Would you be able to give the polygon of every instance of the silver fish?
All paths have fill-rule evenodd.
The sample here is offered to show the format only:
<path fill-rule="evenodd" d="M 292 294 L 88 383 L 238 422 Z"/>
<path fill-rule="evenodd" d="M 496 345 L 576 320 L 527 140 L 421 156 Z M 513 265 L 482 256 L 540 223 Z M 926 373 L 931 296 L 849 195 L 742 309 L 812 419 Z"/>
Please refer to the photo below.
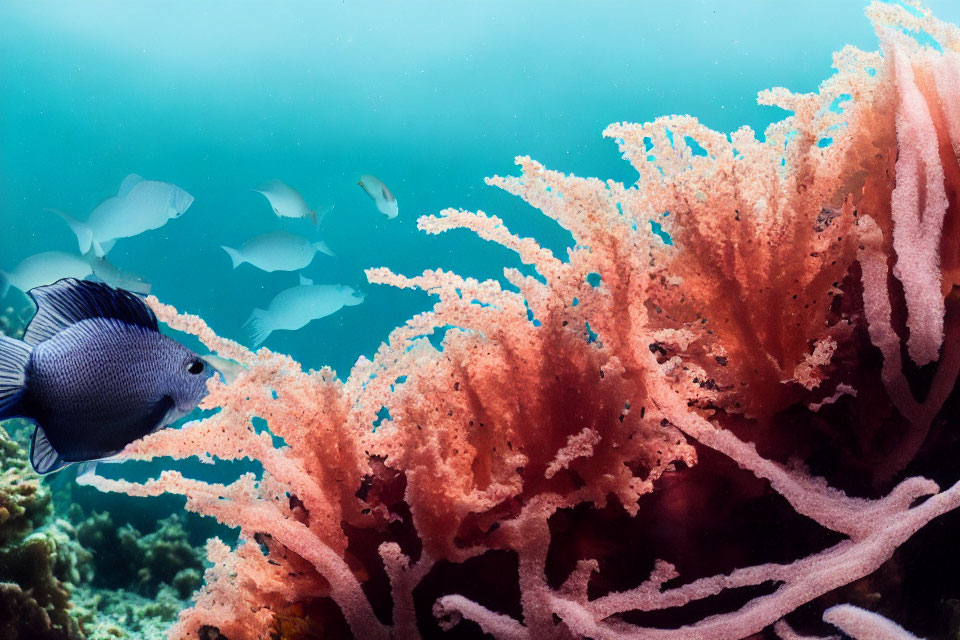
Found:
<path fill-rule="evenodd" d="M 0 298 L 5 294 L 11 286 L 25 293 L 36 287 L 52 283 L 64 278 L 83 279 L 93 274 L 93 269 L 89 260 L 77 255 L 56 251 L 49 251 L 40 253 L 27 257 L 9 271 L 0 271 Z"/>
<path fill-rule="evenodd" d="M 330 256 L 335 255 L 323 241 L 310 242 L 307 238 L 283 231 L 275 231 L 270 233 L 255 236 L 236 249 L 224 245 L 220 246 L 230 257 L 234 268 L 245 262 L 267 272 L 280 271 L 295 271 L 306 267 L 311 263 L 318 251 Z"/>
<path fill-rule="evenodd" d="M 319 224 L 328 213 L 334 209 L 332 205 L 323 207 L 318 211 L 311 210 L 300 193 L 295 189 L 279 180 L 270 180 L 258 189 L 252 190 L 263 195 L 269 202 L 275 214 L 281 218 L 311 218 L 315 225 Z"/>
<path fill-rule="evenodd" d="M 389 219 L 397 218 L 398 212 L 398 205 L 396 199 L 392 193 L 383 182 L 374 176 L 367 174 L 361 175 L 358 183 L 363 189 L 374 201 L 379 211 Z"/>
<path fill-rule="evenodd" d="M 97 258 L 90 254 L 83 256 L 57 251 L 48 251 L 29 256 L 9 271 L 0 271 L 0 297 L 4 296 L 11 286 L 25 293 L 34 288 L 52 283 L 65 278 L 84 279 L 93 276 L 113 286 L 124 288 L 139 294 L 149 293 L 151 286 L 138 276 L 120 270 L 104 258 Z"/>
<path fill-rule="evenodd" d="M 160 228 L 170 219 L 180 217 L 194 202 L 194 197 L 178 186 L 160 181 L 146 180 L 136 174 L 130 174 L 123 181 L 116 195 L 106 200 L 95 208 L 85 223 L 55 209 L 50 209 L 65 220 L 77 237 L 80 252 L 86 254 L 92 248 L 96 255 L 102 257 L 112 248 L 116 240 L 134 236 L 149 230 Z"/>
<path fill-rule="evenodd" d="M 301 284 L 282 291 L 273 298 L 266 310 L 255 308 L 244 325 L 251 327 L 254 346 L 260 346 L 274 330 L 298 330 L 313 320 L 325 317 L 338 311 L 344 306 L 359 305 L 365 299 L 365 293 L 359 292 L 349 286 L 338 284 L 315 285 L 308 279 L 301 276 Z"/>

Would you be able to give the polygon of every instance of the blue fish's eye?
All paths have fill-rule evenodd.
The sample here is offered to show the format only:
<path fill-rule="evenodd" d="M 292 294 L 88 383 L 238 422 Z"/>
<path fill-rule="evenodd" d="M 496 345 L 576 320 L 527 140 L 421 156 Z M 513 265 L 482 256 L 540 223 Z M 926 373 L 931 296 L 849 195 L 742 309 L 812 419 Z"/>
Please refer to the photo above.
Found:
<path fill-rule="evenodd" d="M 187 364 L 187 372 L 193 375 L 198 375 L 204 371 L 205 367 L 203 361 L 198 359 L 191 359 Z"/>

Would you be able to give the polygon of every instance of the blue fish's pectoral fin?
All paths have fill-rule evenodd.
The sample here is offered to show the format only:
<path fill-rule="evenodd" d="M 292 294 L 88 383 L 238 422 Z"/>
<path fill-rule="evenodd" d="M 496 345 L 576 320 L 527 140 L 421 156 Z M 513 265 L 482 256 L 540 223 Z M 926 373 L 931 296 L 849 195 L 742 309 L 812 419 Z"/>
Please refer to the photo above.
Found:
<path fill-rule="evenodd" d="M 152 427 L 149 432 L 150 435 L 165 428 L 185 415 L 187 412 L 179 410 L 174 401 L 171 397 L 165 396 L 155 407 L 148 421 L 152 423 Z"/>
<path fill-rule="evenodd" d="M 35 345 L 47 340 L 67 328 L 85 319 L 102 318 L 116 320 L 153 331 L 158 331 L 157 319 L 151 309 L 136 295 L 123 289 L 115 289 L 103 283 L 77 280 L 68 277 L 50 285 L 30 289 L 29 295 L 37 305 L 37 312 L 25 331 L 24 340 L 28 345 Z"/>
<path fill-rule="evenodd" d="M 28 344 L 15 339 L 0 335 L 0 420 L 20 415 L 19 409 L 25 383 L 25 371 L 32 349 Z"/>
<path fill-rule="evenodd" d="M 51 473 L 61 469 L 69 464 L 62 457 L 53 447 L 42 428 L 38 426 L 34 433 L 31 443 L 30 461 L 35 471 L 41 475 Z"/>
<path fill-rule="evenodd" d="M 144 180 L 142 177 L 135 173 L 131 173 L 123 180 L 118 190 L 117 195 L 119 197 L 124 197 L 129 194 L 129 193 L 134 186 Z"/>

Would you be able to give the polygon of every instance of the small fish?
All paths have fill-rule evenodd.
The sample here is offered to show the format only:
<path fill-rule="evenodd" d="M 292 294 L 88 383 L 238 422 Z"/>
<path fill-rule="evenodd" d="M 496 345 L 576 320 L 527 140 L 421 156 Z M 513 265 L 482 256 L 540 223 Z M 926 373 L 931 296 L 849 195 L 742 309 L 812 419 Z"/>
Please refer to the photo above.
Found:
<path fill-rule="evenodd" d="M 97 258 L 91 255 L 82 256 L 56 251 L 38 253 L 26 258 L 10 271 L 0 271 L 0 297 L 3 297 L 11 286 L 25 293 L 34 288 L 52 283 L 65 278 L 83 279 L 93 276 L 111 285 L 128 289 L 140 294 L 149 293 L 150 285 L 137 276 L 122 271 L 103 258 Z"/>
<path fill-rule="evenodd" d="M 55 209 L 49 209 L 60 216 L 70 227 L 77 237 L 80 253 L 87 254 L 91 248 L 99 258 L 107 254 L 118 239 L 130 237 L 161 227 L 169 220 L 181 216 L 193 203 L 194 197 L 176 185 L 158 181 L 146 180 L 136 174 L 130 174 L 122 182 L 116 196 L 109 198 L 95 208 L 85 223 Z"/>
<path fill-rule="evenodd" d="M 64 278 L 83 279 L 93 274 L 93 269 L 89 261 L 80 256 L 58 251 L 50 251 L 36 254 L 23 259 L 18 265 L 9 271 L 0 271 L 0 298 L 5 295 L 11 286 L 25 293 L 36 287 L 52 283 Z"/>
<path fill-rule="evenodd" d="M 398 205 L 396 199 L 384 183 L 374 176 L 367 174 L 361 175 L 358 183 L 364 190 L 374 201 L 379 211 L 389 219 L 395 218 L 398 214 Z"/>
<path fill-rule="evenodd" d="M 190 413 L 207 394 L 206 382 L 213 370 L 197 354 L 159 332 L 156 317 L 143 301 L 130 292 L 99 283 L 66 278 L 52 285 L 32 289 L 29 294 L 37 306 L 37 312 L 27 328 L 22 341 L 0 336 L 0 420 L 16 417 L 32 420 L 37 426 L 32 439 L 30 458 L 34 469 L 41 474 L 56 471 L 71 463 L 102 459 L 115 455 L 131 442 L 162 428 Z"/>
<path fill-rule="evenodd" d="M 270 303 L 267 310 L 256 308 L 243 326 L 251 326 L 254 346 L 260 346 L 274 330 L 298 330 L 313 320 L 325 317 L 336 312 L 344 306 L 360 305 L 366 295 L 349 286 L 337 284 L 314 285 L 311 280 L 301 276 L 300 285 L 289 288 L 278 293 Z"/>
<path fill-rule="evenodd" d="M 323 207 L 318 211 L 311 210 L 299 192 L 281 181 L 277 180 L 270 180 L 259 189 L 252 190 L 267 198 L 275 214 L 281 218 L 301 218 L 310 217 L 315 225 L 319 224 L 328 213 L 334 209 L 333 205 Z"/>
<path fill-rule="evenodd" d="M 267 272 L 280 271 L 296 271 L 309 265 L 318 251 L 330 256 L 335 255 L 323 241 L 311 242 L 304 237 L 283 231 L 276 231 L 252 237 L 237 250 L 221 244 L 221 248 L 230 256 L 234 269 L 245 262 Z"/>

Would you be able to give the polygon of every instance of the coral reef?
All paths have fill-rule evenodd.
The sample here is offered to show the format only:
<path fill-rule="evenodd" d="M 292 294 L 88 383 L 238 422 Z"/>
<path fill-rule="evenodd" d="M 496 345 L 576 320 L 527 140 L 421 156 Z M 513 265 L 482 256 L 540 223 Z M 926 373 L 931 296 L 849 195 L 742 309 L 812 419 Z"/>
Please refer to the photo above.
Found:
<path fill-rule="evenodd" d="M 32 316 L 33 310 L 31 303 L 27 303 L 19 307 L 7 306 L 0 315 L 0 333 L 17 339 L 22 338 L 26 324 L 25 319 Z"/>
<path fill-rule="evenodd" d="M 130 525 L 116 526 L 108 513 L 97 513 L 87 516 L 74 504 L 68 520 L 54 516 L 67 508 L 53 509 L 56 501 L 50 489 L 31 468 L 27 456 L 27 441 L 32 424 L 9 422 L 5 425 L 17 437 L 16 441 L 0 428 L 0 573 L 0 640 L 111 640 L 122 639 L 151 640 L 161 638 L 202 581 L 203 552 L 190 544 L 180 518 L 176 514 L 158 522 L 155 530 L 145 534 Z"/>
<path fill-rule="evenodd" d="M 166 631 L 185 605 L 176 589 L 168 585 L 161 585 L 154 596 L 145 597 L 124 590 L 98 589 L 83 587 L 77 588 L 73 598 L 76 606 L 73 614 L 82 625 L 84 640 L 115 640 L 119 639 L 142 640 L 160 640 L 166 636 Z"/>
<path fill-rule="evenodd" d="M 810 95 L 775 89 L 761 93 L 760 101 L 793 112 L 759 138 L 747 127 L 725 136 L 688 117 L 667 117 L 645 125 L 615 124 L 606 131 L 640 175 L 636 185 L 565 175 L 519 157 L 521 175 L 487 180 L 531 204 L 570 232 L 575 242 L 564 261 L 493 216 L 450 209 L 418 221 L 427 234 L 465 229 L 515 252 L 536 275 L 505 269 L 506 287 L 434 270 L 411 278 L 371 268 L 370 282 L 424 290 L 438 297 L 437 305 L 393 331 L 372 360 L 361 359 L 343 383 L 329 370 L 305 372 L 290 358 L 220 339 L 199 319 L 150 300 L 161 320 L 247 368 L 231 385 L 213 381 L 205 407 L 218 412 L 179 430 L 160 431 L 130 446 L 128 458 L 256 459 L 264 470 L 224 485 L 192 479 L 172 470 L 142 484 L 91 473 L 83 483 L 136 496 L 182 494 L 189 509 L 241 530 L 237 548 L 210 540 L 205 585 L 169 633 L 169 638 L 436 637 L 446 628 L 465 638 L 485 633 L 498 638 L 743 638 L 756 634 L 831 633 L 831 620 L 851 634 L 900 633 L 888 616 L 912 631 L 944 633 L 944 617 L 906 606 L 913 577 L 902 558 L 913 537 L 940 535 L 928 550 L 956 545 L 925 525 L 960 506 L 960 485 L 944 461 L 958 452 L 957 434 L 948 425 L 960 359 L 960 233 L 960 31 L 919 9 L 876 3 L 869 9 L 883 52 L 845 48 L 835 56 L 836 74 Z M 919 44 L 911 35 L 923 32 L 939 49 Z M 649 232 L 655 220 L 673 243 Z M 425 337 L 445 331 L 440 349 Z M 954 584 L 942 598 L 960 597 Z"/>
<path fill-rule="evenodd" d="M 79 626 L 69 613 L 70 583 L 79 581 L 84 564 L 89 561 L 89 555 L 72 540 L 70 523 L 60 520 L 46 522 L 52 515 L 50 491 L 30 468 L 24 449 L 0 430 L 0 500 L 0 514 L 4 515 L 0 528 L 0 609 L 0 638 L 79 638 Z"/>
<path fill-rule="evenodd" d="M 130 524 L 116 526 L 110 512 L 95 512 L 77 524 L 77 540 L 86 549 L 98 557 L 111 557 L 110 563 L 101 563 L 91 581 L 93 587 L 133 591 L 149 599 L 155 597 L 162 587 L 172 587 L 177 593 L 180 600 L 187 599 L 200 585 L 204 557 L 202 551 L 191 545 L 180 517 L 175 514 L 157 522 L 155 531 L 144 534 Z"/>

